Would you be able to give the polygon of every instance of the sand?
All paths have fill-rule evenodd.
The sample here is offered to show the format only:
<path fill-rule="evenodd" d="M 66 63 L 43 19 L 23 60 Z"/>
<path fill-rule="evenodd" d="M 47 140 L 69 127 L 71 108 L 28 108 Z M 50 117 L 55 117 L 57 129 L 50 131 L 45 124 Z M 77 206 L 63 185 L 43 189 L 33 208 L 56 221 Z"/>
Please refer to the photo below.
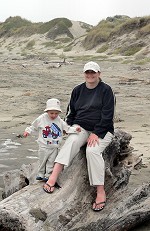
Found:
<path fill-rule="evenodd" d="M 65 116 L 65 112 L 72 88 L 76 85 L 84 81 L 82 69 L 85 62 L 78 61 L 69 63 L 58 68 L 53 68 L 51 64 L 46 64 L 41 60 L 24 60 L 0 59 L 0 77 L 1 81 L 0 86 L 0 126 L 1 130 L 0 135 L 0 192 L 2 192 L 3 184 L 2 176 L 5 171 L 16 169 L 21 167 L 22 164 L 28 164 L 36 161 L 38 148 L 35 136 L 24 138 L 22 136 L 25 128 L 38 116 L 42 113 L 45 108 L 45 104 L 48 98 L 55 97 L 60 99 L 63 111 L 62 118 Z M 134 148 L 133 153 L 137 155 L 142 155 L 142 167 L 134 172 L 137 176 L 136 178 L 131 177 L 135 184 L 140 183 L 149 182 L 150 164 L 150 79 L 150 72 L 148 64 L 139 68 L 132 64 L 122 64 L 118 62 L 96 61 L 100 64 L 102 72 L 101 76 L 103 81 L 110 84 L 115 93 L 117 101 L 116 110 L 116 117 L 115 128 L 119 128 L 131 134 L 132 135 L 131 146 Z M 138 176 L 142 176 L 141 180 Z"/>

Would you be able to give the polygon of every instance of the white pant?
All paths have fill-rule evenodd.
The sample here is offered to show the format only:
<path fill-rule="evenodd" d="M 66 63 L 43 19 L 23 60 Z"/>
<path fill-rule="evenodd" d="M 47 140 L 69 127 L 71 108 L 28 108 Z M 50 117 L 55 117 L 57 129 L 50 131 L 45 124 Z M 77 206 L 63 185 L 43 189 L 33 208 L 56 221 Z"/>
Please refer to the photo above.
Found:
<path fill-rule="evenodd" d="M 104 185 L 105 170 L 105 166 L 104 161 L 102 155 L 102 153 L 112 140 L 113 136 L 109 131 L 103 139 L 99 138 L 99 144 L 95 144 L 97 145 L 91 147 L 87 146 L 86 149 L 86 154 L 88 170 L 88 174 L 90 183 L 90 185 Z M 75 157 L 80 150 L 81 147 L 87 143 L 87 140 L 91 132 L 87 131 L 86 130 L 82 128 L 81 132 L 77 134 L 70 134 L 64 144 L 61 148 L 55 160 L 55 162 L 62 164 L 66 166 L 69 166 L 74 157 Z"/>
<path fill-rule="evenodd" d="M 49 176 L 53 169 L 54 165 L 54 161 L 58 153 L 58 148 L 54 148 L 50 149 L 49 147 L 49 149 L 45 147 L 39 147 L 38 156 L 39 154 L 39 160 L 40 164 L 39 162 L 38 176 L 43 177 L 41 178 L 45 177 L 49 177 Z"/>

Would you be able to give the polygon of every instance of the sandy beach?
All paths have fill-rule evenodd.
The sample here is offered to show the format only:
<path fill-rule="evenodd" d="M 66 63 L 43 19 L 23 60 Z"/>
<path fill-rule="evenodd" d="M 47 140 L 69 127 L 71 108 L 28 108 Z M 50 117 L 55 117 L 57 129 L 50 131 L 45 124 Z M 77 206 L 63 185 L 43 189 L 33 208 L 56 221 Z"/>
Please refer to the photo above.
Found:
<path fill-rule="evenodd" d="M 0 88 L 0 95 L 1 99 L 0 106 L 0 125 L 1 129 L 0 138 L 0 200 L 3 187 L 3 182 L 2 177 L 4 172 L 7 171 L 20 168 L 22 164 L 28 164 L 37 161 L 37 152 L 38 148 L 35 136 L 24 138 L 22 136 L 24 130 L 36 117 L 42 113 L 45 108 L 45 103 L 48 98 L 55 97 L 61 100 L 63 112 L 61 116 L 64 117 L 68 101 L 69 101 L 71 91 L 74 86 L 84 81 L 82 69 L 85 62 L 81 61 L 75 61 L 70 64 L 64 64 L 57 68 L 52 68 L 49 63 L 45 64 L 42 60 L 35 59 L 31 60 L 24 60 L 0 59 L 0 77 L 1 81 Z M 144 183 L 149 182 L 150 166 L 150 89 L 150 70 L 148 65 L 143 66 L 140 68 L 133 64 L 122 64 L 118 62 L 111 62 L 98 60 L 94 59 L 100 64 L 102 72 L 102 80 L 111 85 L 111 86 L 115 93 L 117 99 L 115 128 L 119 128 L 130 133 L 132 135 L 131 146 L 134 148 L 133 153 L 136 155 L 142 155 L 142 166 L 139 170 L 134 170 L 133 175 L 137 177 L 131 177 L 131 182 L 138 185 Z"/>

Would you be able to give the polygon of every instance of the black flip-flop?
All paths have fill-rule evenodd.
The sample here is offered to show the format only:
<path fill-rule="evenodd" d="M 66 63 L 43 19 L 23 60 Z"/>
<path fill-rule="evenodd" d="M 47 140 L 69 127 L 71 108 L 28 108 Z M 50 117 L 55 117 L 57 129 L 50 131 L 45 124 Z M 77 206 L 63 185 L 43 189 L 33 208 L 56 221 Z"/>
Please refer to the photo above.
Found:
<path fill-rule="evenodd" d="M 51 186 L 47 183 L 46 182 L 43 186 L 43 189 L 46 193 L 53 193 L 54 189 L 52 192 L 51 190 L 54 186 L 55 188 L 55 185 Z M 46 184 L 49 188 L 50 189 L 44 188 L 44 187 Z"/>
<path fill-rule="evenodd" d="M 54 186 L 56 186 L 54 187 L 58 189 L 62 187 L 56 182 Z"/>
<path fill-rule="evenodd" d="M 92 207 L 92 210 L 96 212 L 98 212 L 104 209 L 106 202 L 107 201 L 96 203 L 96 201 L 94 202 L 95 204 L 95 208 Z M 102 207 L 98 208 L 96 208 L 98 204 L 99 206 L 100 204 L 104 204 Z"/>
<path fill-rule="evenodd" d="M 52 192 L 51 189 L 52 188 L 54 187 L 58 189 L 62 187 L 56 182 L 55 185 L 51 186 L 46 182 L 43 186 L 43 190 L 47 193 L 53 193 L 54 189 Z M 44 185 L 47 185 L 49 187 L 49 191 L 47 188 L 44 188 Z"/>

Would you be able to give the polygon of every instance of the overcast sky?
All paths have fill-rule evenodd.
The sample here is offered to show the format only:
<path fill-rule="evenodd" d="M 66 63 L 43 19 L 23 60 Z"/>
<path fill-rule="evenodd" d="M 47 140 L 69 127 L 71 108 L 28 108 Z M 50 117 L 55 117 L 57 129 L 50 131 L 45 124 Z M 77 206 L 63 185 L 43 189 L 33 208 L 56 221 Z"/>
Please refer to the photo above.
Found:
<path fill-rule="evenodd" d="M 121 15 L 126 15 L 130 17 L 134 17 L 139 16 L 139 17 L 146 16 L 150 16 L 150 0 L 103 0 L 105 1 L 97 0 L 0 0 L 0 22 L 4 22 L 8 17 L 13 16 L 19 16 L 33 22 L 47 22 L 55 18 L 64 17 L 76 21 L 81 21 L 95 26 L 103 19 L 105 19 L 110 16 Z"/>

